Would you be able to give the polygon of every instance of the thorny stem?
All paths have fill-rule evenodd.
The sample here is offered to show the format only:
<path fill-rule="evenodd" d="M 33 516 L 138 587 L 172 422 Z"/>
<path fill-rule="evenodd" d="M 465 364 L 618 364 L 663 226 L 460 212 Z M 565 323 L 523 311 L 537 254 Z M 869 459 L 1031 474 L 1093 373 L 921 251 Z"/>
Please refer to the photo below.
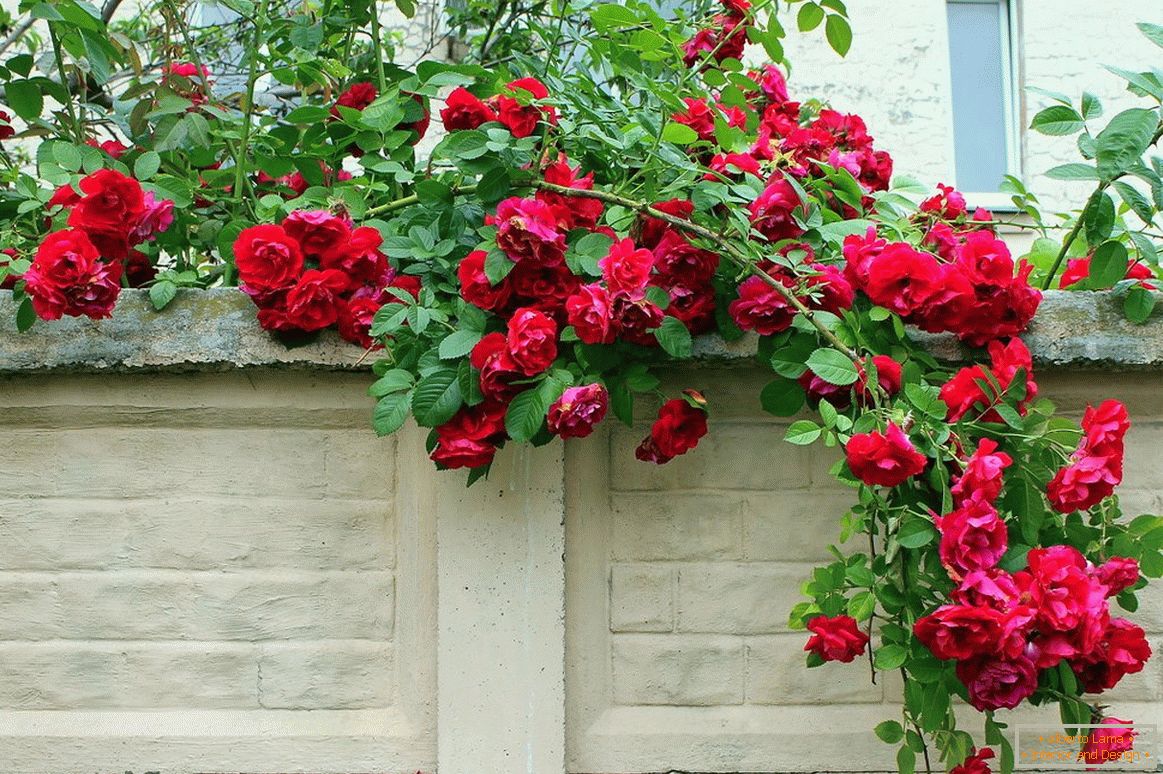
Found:
<path fill-rule="evenodd" d="M 381 39 L 382 35 L 379 13 L 378 0 L 371 0 L 371 13 L 372 41 L 374 54 L 376 62 L 376 68 L 378 93 L 382 95 L 387 90 L 387 82 L 383 59 L 382 43 Z"/>
<path fill-rule="evenodd" d="M 874 621 L 874 617 L 870 617 L 867 628 L 867 632 L 869 639 L 869 644 L 867 649 L 871 683 L 875 686 L 876 682 L 875 656 L 872 644 L 872 640 Z M 875 529 L 875 517 L 870 520 L 867 531 L 870 556 L 868 564 L 872 565 L 877 555 L 876 552 L 874 531 Z"/>
<path fill-rule="evenodd" d="M 254 105 L 255 90 L 258 77 L 258 55 L 263 33 L 263 20 L 268 16 L 269 0 L 262 0 L 260 8 L 254 19 L 254 32 L 251 49 L 248 53 L 248 69 L 245 102 L 243 106 L 243 118 L 235 178 L 235 202 L 241 204 L 246 171 L 246 162 Z"/>
<path fill-rule="evenodd" d="M 1098 187 L 1079 216 L 1076 223 L 1067 236 L 1047 275 L 1042 284 L 1042 290 L 1049 290 L 1057 273 L 1070 248 L 1082 230 L 1086 214 L 1093 202 L 1097 202 L 1099 197 L 1110 183 L 1103 182 Z"/>
<path fill-rule="evenodd" d="M 589 198 L 624 207 L 655 218 L 675 227 L 713 242 L 720 248 L 725 256 L 740 269 L 760 278 L 774 289 L 801 315 L 807 320 L 830 345 L 844 354 L 859 366 L 860 355 L 841 340 L 816 318 L 814 314 L 791 290 L 762 270 L 742 251 L 723 235 L 705 227 L 659 210 L 646 203 L 629 199 L 606 191 L 570 188 L 539 180 L 534 186 L 566 197 Z"/>
<path fill-rule="evenodd" d="M 371 216 L 383 214 L 410 206 L 419 202 L 419 198 L 417 194 L 411 194 L 411 195 L 396 199 L 385 204 L 369 209 L 366 214 Z M 467 194 L 475 192 L 477 185 L 467 185 L 452 188 L 453 195 Z"/>

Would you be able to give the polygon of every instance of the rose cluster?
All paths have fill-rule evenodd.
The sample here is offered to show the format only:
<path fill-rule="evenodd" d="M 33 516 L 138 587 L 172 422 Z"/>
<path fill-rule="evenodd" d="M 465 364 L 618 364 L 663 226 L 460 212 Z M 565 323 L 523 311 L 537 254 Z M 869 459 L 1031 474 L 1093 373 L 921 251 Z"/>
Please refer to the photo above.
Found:
<path fill-rule="evenodd" d="M 52 232 L 43 239 L 28 271 L 22 276 L 36 315 L 45 320 L 54 320 L 66 315 L 98 319 L 110 316 L 122 285 L 139 286 L 153 279 L 157 271 L 146 255 L 133 248 L 167 230 L 173 220 L 173 201 L 157 199 L 153 192 L 144 191 L 138 181 L 113 169 L 100 169 L 82 178 L 78 184 L 80 193 L 70 185 L 61 186 L 49 201 L 49 206 L 67 212 L 67 228 Z"/>
<path fill-rule="evenodd" d="M 1117 401 L 1108 400 L 1096 407 L 1087 407 L 1081 423 L 1084 434 L 1068 463 L 1057 472 L 1048 487 L 1049 500 L 1055 509 L 1063 513 L 1088 510 L 1114 493 L 1114 489 L 1123 479 L 1124 437 L 1130 423 L 1125 407 Z"/>
<path fill-rule="evenodd" d="M 748 13 L 751 5 L 749 0 L 722 0 L 724 12 L 713 16 L 711 26 L 701 29 L 683 45 L 683 60 L 687 67 L 692 67 L 708 58 L 720 63 L 728 59 L 741 59 L 747 40 Z"/>
<path fill-rule="evenodd" d="M 473 348 L 470 359 L 484 402 L 464 409 L 439 429 L 432 459 L 444 468 L 486 466 L 506 437 L 502 421 L 509 405 L 520 393 L 533 389 L 559 358 L 564 330 L 571 329 L 572 339 L 593 345 L 612 345 L 619 342 L 650 348 L 658 347 L 656 333 L 669 315 L 697 334 L 713 325 L 714 293 L 712 282 L 719 256 L 696 247 L 663 222 L 650 218 L 638 224 L 639 239 L 617 239 L 610 229 L 599 225 L 603 203 L 539 189 L 532 197 L 505 199 L 485 221 L 496 230 L 490 250 L 471 251 L 457 266 L 461 298 L 495 316 L 504 328 L 484 335 Z M 692 449 L 706 432 L 705 400 L 690 391 L 685 398 L 668 401 L 638 451 L 638 458 L 661 464 Z M 609 410 L 606 386 L 597 380 L 569 388 L 548 408 L 548 432 L 566 438 L 588 436 Z M 589 271 L 567 259 L 567 238 L 589 233 L 604 236 L 610 247 Z M 582 174 L 562 156 L 542 170 L 546 181 L 569 189 L 592 190 L 592 174 Z M 683 218 L 693 210 L 689 201 L 659 203 L 664 210 Z"/>
<path fill-rule="evenodd" d="M 552 106 L 537 104 L 549 97 L 548 90 L 542 82 L 533 77 L 526 77 L 507 83 L 501 93 L 482 100 L 462 86 L 454 89 L 445 100 L 446 107 L 439 112 L 444 126 L 447 131 L 476 129 L 489 122 L 495 122 L 505 127 L 516 139 L 532 135 L 540 122 L 556 123 L 556 111 Z"/>
<path fill-rule="evenodd" d="M 343 338 L 366 347 L 374 346 L 368 332 L 376 311 L 395 296 L 388 288 L 396 288 L 417 297 L 420 290 L 419 277 L 396 273 L 381 250 L 382 236 L 377 229 L 365 226 L 355 227 L 348 218 L 323 210 L 303 210 L 291 212 L 280 224 L 257 225 L 243 230 L 232 245 L 241 288 L 259 307 L 258 320 L 264 329 L 295 335 L 315 332 L 336 324 Z"/>

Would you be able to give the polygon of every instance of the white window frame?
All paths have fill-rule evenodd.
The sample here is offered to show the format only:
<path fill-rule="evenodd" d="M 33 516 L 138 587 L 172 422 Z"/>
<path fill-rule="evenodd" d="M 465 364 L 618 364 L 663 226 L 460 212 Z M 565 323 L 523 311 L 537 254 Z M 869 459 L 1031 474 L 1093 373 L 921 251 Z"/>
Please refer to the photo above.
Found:
<path fill-rule="evenodd" d="M 1021 42 L 1019 5 L 1023 0 L 945 0 L 946 5 L 959 4 L 1002 5 L 1004 13 L 999 14 L 1000 34 L 999 40 L 1003 55 L 1002 60 L 1003 118 L 1005 129 L 1005 141 L 1006 173 L 1021 178 L 1024 152 L 1022 124 L 1023 108 L 1021 85 L 1022 75 L 1020 46 Z M 979 206 L 998 211 L 1015 210 L 1009 194 L 998 191 L 962 191 L 971 207 Z M 956 135 L 952 140 L 956 149 Z M 949 76 L 952 81 L 952 63 Z M 957 166 L 954 162 L 954 178 Z M 950 96 L 953 86 L 950 82 Z"/>

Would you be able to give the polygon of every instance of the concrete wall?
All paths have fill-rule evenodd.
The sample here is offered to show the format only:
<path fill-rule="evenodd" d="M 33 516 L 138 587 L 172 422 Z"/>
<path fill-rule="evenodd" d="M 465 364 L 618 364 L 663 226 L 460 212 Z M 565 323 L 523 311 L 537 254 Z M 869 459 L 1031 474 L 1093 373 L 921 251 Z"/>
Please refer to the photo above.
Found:
<path fill-rule="evenodd" d="M 632 460 L 648 423 L 629 429 L 611 422 L 589 440 L 502 452 L 490 480 L 465 491 L 461 474 L 435 474 L 423 453 L 424 433 L 410 426 L 396 438 L 377 439 L 368 428 L 367 374 L 333 370 L 352 365 L 329 338 L 294 361 L 229 308 L 250 303 L 238 293 L 183 294 L 165 314 L 149 312 L 141 292 L 127 291 L 113 320 L 39 325 L 26 336 L 0 336 L 0 589 L 0 771 L 9 774 L 159 772 L 532 774 L 662 772 L 885 771 L 894 763 L 869 729 L 895 714 L 899 683 L 869 684 L 866 662 L 804 669 L 803 634 L 786 630 L 786 616 L 814 562 L 824 559 L 851 497 L 825 474 L 838 450 L 782 444 L 783 422 L 761 414 L 757 395 L 767 377 L 706 340 L 699 345 L 717 364 L 669 375 L 670 386 L 702 388 L 712 402 L 712 431 L 696 451 L 661 468 Z M 1042 392 L 1076 415 L 1088 400 L 1114 397 L 1126 401 L 1133 417 L 1123 498 L 1128 513 L 1163 511 L 1163 413 L 1158 402 L 1163 339 L 1158 321 L 1117 339 L 1112 300 L 1093 294 L 1051 295 L 1029 339 L 1038 360 Z M 1156 660 L 1108 699 L 1118 717 L 1163 723 L 1163 661 Z M 1146 594 L 1136 618 L 1158 639 L 1163 630 L 1163 589 Z M 168 319 L 170 366 L 158 361 Z M 1094 370 L 1103 359 L 1137 371 Z M 144 357 L 127 344 L 150 340 Z M 197 357 L 182 348 L 201 337 Z"/>

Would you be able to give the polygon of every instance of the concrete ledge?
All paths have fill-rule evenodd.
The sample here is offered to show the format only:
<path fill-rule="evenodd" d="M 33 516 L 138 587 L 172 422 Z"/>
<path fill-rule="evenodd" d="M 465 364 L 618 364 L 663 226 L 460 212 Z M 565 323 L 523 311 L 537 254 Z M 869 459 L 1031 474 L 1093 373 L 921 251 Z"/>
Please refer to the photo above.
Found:
<path fill-rule="evenodd" d="M 0 291 L 0 373 L 60 371 L 73 372 L 127 371 L 206 371 L 242 368 L 291 368 L 321 370 L 354 370 L 370 368 L 371 357 L 361 361 L 364 352 L 329 330 L 307 345 L 289 348 L 258 327 L 254 305 L 236 289 L 203 290 L 183 290 L 162 313 L 154 310 L 144 290 L 124 290 L 112 318 L 99 321 L 71 317 L 54 322 L 39 322 L 22 335 L 14 330 L 15 309 L 10 291 Z M 1131 324 L 1122 316 L 1121 301 L 1107 293 L 1053 291 L 1046 294 L 1038 315 L 1025 338 L 1037 363 L 1043 367 L 1110 368 L 1137 370 L 1163 368 L 1163 307 L 1144 325 Z M 715 337 L 702 337 L 695 342 L 695 358 L 708 365 L 746 364 L 756 350 L 756 337 L 749 335 L 730 343 Z M 953 362 L 965 359 L 965 351 L 951 336 L 916 334 L 937 357 Z"/>

